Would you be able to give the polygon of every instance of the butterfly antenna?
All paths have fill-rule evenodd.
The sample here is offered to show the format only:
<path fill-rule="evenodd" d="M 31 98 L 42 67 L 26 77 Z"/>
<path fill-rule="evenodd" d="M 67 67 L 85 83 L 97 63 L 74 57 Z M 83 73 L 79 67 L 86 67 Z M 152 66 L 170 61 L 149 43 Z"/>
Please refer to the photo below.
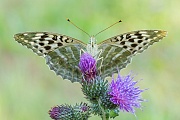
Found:
<path fill-rule="evenodd" d="M 71 20 L 67 18 L 68 23 L 69 22 L 77 28 L 82 31 L 90 37 L 91 37 L 89 34 L 82 29 L 80 28 L 71 21 L 69 21 Z"/>
<path fill-rule="evenodd" d="M 118 23 L 123 22 L 120 20 L 115 23 L 104 29 L 99 32 L 94 36 L 96 36 L 106 30 Z"/>

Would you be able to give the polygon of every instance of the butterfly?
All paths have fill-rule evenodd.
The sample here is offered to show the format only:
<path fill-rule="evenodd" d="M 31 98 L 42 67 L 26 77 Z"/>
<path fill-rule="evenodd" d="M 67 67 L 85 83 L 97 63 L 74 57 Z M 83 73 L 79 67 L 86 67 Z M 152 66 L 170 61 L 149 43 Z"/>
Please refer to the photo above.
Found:
<path fill-rule="evenodd" d="M 139 30 L 125 33 L 112 37 L 97 44 L 94 36 L 90 37 L 90 40 L 88 44 L 74 38 L 64 35 L 55 33 L 45 32 L 29 32 L 19 33 L 14 35 L 15 40 L 21 44 L 33 50 L 36 54 L 45 58 L 47 64 L 50 68 L 52 70 L 58 75 L 60 75 L 63 79 L 67 79 L 73 82 L 81 82 L 82 74 L 79 69 L 78 65 L 80 60 L 81 50 L 82 50 L 92 55 L 95 59 L 102 58 L 102 61 L 97 63 L 98 68 L 100 68 L 101 73 L 101 77 L 104 78 L 108 76 L 112 76 L 112 73 L 117 73 L 117 67 L 120 71 L 120 69 L 124 68 L 131 62 L 131 58 L 135 55 L 142 52 L 155 42 L 159 42 L 161 39 L 167 35 L 167 32 L 162 30 Z"/>

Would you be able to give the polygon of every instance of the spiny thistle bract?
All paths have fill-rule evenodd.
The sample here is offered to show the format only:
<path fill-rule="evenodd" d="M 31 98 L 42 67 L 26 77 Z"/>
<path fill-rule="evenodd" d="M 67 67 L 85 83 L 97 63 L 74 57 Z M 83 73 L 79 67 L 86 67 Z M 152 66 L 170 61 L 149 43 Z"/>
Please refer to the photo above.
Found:
<path fill-rule="evenodd" d="M 68 105 L 59 105 L 61 106 L 56 106 L 50 109 L 52 110 L 49 110 L 49 114 L 52 119 L 57 120 L 68 120 L 73 119 L 74 115 L 73 114 L 73 110 L 72 106 Z"/>
<path fill-rule="evenodd" d="M 105 80 L 101 79 L 101 77 L 96 77 L 96 78 L 86 81 L 86 80 L 82 82 L 82 91 L 85 96 L 86 96 L 85 98 L 91 102 L 94 103 L 98 103 L 99 100 L 102 95 L 107 92 L 108 86 L 108 82 Z"/>
<path fill-rule="evenodd" d="M 90 110 L 91 112 L 90 108 L 87 103 L 79 103 L 81 104 L 77 104 L 73 107 L 74 113 L 74 119 L 81 120 L 87 120 L 90 116 Z"/>
<path fill-rule="evenodd" d="M 81 104 L 77 104 L 74 106 L 66 105 L 56 106 L 52 108 L 51 109 L 50 111 L 49 109 L 49 114 L 52 119 L 57 120 L 87 120 L 90 116 L 90 107 L 85 103 L 79 103 Z"/>
<path fill-rule="evenodd" d="M 90 102 L 89 106 L 87 103 L 83 103 L 77 104 L 74 106 L 66 105 L 62 105 L 54 107 L 50 110 L 49 111 L 50 117 L 55 120 L 87 120 L 90 116 L 90 114 L 92 114 L 100 116 L 103 120 L 107 120 L 110 118 L 114 118 L 118 116 L 120 110 L 133 113 L 135 116 L 135 112 L 134 108 L 141 108 L 141 104 L 144 100 L 141 98 L 141 94 L 144 90 L 139 89 L 139 87 L 134 87 L 137 83 L 137 81 L 133 81 L 134 76 L 133 78 L 130 74 L 126 76 L 121 76 L 119 72 L 116 81 L 114 77 L 113 76 L 111 83 L 108 83 L 108 81 L 101 78 L 97 71 L 96 66 L 97 61 L 90 55 L 87 53 L 85 53 L 81 55 L 81 56 L 79 64 L 79 67 L 82 73 L 82 81 L 81 83 L 82 87 L 82 91 L 85 96 L 85 98 Z"/>

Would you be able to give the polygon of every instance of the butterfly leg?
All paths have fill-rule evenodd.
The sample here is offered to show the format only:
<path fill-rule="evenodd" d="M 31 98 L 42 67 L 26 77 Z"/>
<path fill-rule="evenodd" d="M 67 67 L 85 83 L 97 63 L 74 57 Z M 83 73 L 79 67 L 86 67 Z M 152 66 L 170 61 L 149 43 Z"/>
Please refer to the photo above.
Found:
<path fill-rule="evenodd" d="M 100 73 L 101 74 L 101 67 L 102 67 L 102 63 L 103 63 L 103 57 L 100 57 L 101 53 L 102 53 L 102 49 L 100 49 L 100 51 L 98 52 L 98 55 L 97 55 L 98 56 L 96 61 L 100 61 L 100 65 L 98 69 L 99 69 Z M 101 60 L 101 61 L 100 60 Z"/>
<path fill-rule="evenodd" d="M 98 68 L 101 75 L 101 69 L 103 61 L 103 57 L 100 57 L 97 61 L 101 60 L 99 68 Z"/>
<path fill-rule="evenodd" d="M 84 53 L 86 52 L 82 49 L 80 49 L 80 56 L 82 55 L 82 51 Z"/>

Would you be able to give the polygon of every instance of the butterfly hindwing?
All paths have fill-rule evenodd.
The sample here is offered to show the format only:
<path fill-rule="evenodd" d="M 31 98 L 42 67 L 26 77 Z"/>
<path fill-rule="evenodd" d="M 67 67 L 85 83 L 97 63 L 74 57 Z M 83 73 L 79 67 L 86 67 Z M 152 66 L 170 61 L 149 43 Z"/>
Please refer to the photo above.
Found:
<path fill-rule="evenodd" d="M 71 81 L 72 82 L 80 82 L 82 78 L 82 75 L 80 71 L 78 66 L 80 57 L 80 49 L 85 48 L 79 44 L 73 44 L 75 45 L 70 45 L 65 47 L 61 47 L 56 49 L 53 51 L 48 53 L 45 58 L 46 60 L 47 65 L 49 66 L 51 70 L 55 71 L 57 75 L 60 75 L 63 79 L 67 79 Z"/>
<path fill-rule="evenodd" d="M 104 78 L 108 76 L 112 76 L 113 73 L 117 73 L 118 68 L 119 70 L 126 67 L 126 65 L 130 63 L 131 59 L 131 53 L 128 51 L 120 47 L 113 45 L 104 44 L 100 46 L 100 49 L 102 49 L 102 52 L 100 57 L 104 58 L 102 60 L 102 65 L 99 61 L 98 64 L 99 65 L 97 65 L 101 74 L 101 77 Z"/>
<path fill-rule="evenodd" d="M 101 67 L 101 73 L 103 77 L 111 76 L 113 72 L 114 73 L 117 73 L 117 67 L 119 70 L 126 67 L 128 63 L 130 63 L 132 56 L 136 55 L 137 53 L 141 53 L 151 45 L 156 42 L 160 41 L 163 37 L 165 37 L 167 33 L 166 31 L 156 30 L 140 30 L 138 31 L 134 31 L 127 33 L 121 34 L 113 37 L 101 42 L 99 45 L 99 50 L 102 49 L 102 52 L 100 57 L 103 57 L 103 59 Z"/>

